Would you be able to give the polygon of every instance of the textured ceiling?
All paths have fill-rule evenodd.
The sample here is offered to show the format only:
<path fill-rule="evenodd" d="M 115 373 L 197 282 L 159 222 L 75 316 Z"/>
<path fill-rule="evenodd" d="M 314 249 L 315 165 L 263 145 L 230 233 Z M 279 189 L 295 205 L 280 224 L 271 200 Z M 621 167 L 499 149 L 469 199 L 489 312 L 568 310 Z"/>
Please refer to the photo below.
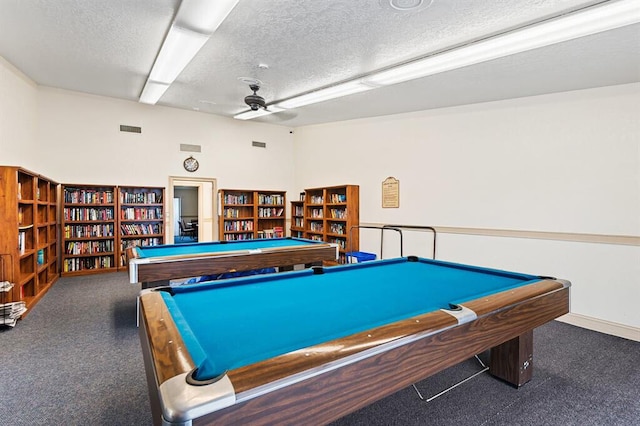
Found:
<path fill-rule="evenodd" d="M 434 0 L 418 10 L 400 12 L 391 7 L 388 0 L 242 0 L 157 104 L 232 117 L 245 109 L 243 98 L 251 91 L 239 77 L 259 78 L 264 84 L 259 93 L 270 103 L 396 64 L 457 46 L 528 24 L 599 3 L 582 0 Z M 180 4 L 177 0 L 0 0 L 0 55 L 41 85 L 131 100 L 138 99 L 162 42 Z M 255 120 L 293 127 L 311 124 L 595 87 L 640 81 L 640 25 L 636 25 L 400 84 L 263 117 Z"/>

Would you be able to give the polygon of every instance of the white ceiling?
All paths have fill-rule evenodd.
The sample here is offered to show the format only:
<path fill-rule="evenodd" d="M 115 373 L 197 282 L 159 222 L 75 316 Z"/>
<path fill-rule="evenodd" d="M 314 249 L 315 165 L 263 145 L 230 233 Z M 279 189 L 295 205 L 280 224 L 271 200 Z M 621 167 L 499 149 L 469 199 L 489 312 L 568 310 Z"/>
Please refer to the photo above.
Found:
<path fill-rule="evenodd" d="M 525 25 L 602 2 L 582 0 L 434 0 L 418 10 L 400 12 L 391 7 L 388 0 L 241 0 L 236 7 L 157 104 L 231 117 L 247 109 L 242 99 L 252 91 L 238 77 L 254 78 L 264 82 L 260 92 L 268 104 L 379 69 L 457 46 Z M 0 55 L 40 85 L 137 101 L 160 47 L 180 4 L 178 0 L 0 0 Z M 266 116 L 254 120 L 294 127 L 312 124 L 596 87 L 640 81 L 640 23 L 619 29 L 416 80 Z M 419 0 L 393 0 L 405 5 Z"/>

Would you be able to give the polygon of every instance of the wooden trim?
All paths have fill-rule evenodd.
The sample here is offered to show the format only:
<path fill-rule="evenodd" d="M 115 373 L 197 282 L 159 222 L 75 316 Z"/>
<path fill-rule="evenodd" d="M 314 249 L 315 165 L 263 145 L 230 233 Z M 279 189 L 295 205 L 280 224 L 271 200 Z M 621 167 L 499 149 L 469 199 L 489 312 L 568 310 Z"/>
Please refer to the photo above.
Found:
<path fill-rule="evenodd" d="M 640 246 L 640 236 L 603 234 L 572 233 L 539 231 L 515 230 L 488 228 L 451 227 L 430 225 L 435 228 L 438 233 L 449 234 L 474 235 L 496 237 L 521 238 L 572 242 L 595 243 L 617 245 L 621 245 Z M 377 226 L 382 226 L 385 224 L 379 223 L 366 223 L 366 225 Z M 406 226 L 415 226 L 413 225 L 403 225 Z"/>
<path fill-rule="evenodd" d="M 595 331 L 620 337 L 635 341 L 640 342 L 640 328 L 612 322 L 575 313 L 569 313 L 558 318 L 558 321 Z"/>

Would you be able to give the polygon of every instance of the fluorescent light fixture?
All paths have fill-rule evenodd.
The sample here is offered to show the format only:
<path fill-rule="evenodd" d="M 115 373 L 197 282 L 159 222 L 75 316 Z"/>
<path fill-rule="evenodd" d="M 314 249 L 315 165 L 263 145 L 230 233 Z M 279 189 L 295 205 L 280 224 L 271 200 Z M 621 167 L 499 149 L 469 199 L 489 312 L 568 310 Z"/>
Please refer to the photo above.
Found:
<path fill-rule="evenodd" d="M 275 106 L 268 106 L 268 110 L 264 109 L 260 109 L 255 111 L 253 110 L 249 110 L 238 114 L 234 116 L 234 119 L 245 120 L 267 115 L 283 111 L 285 109 Z"/>
<path fill-rule="evenodd" d="M 240 0 L 183 0 L 155 61 L 140 98 L 140 102 L 154 104 L 158 101 L 163 94 L 195 56 L 213 33 L 230 13 Z M 163 89 L 155 85 L 164 85 Z M 146 93 L 149 87 L 150 94 Z"/>
<path fill-rule="evenodd" d="M 148 80 L 145 85 L 139 100 L 139 102 L 154 105 L 162 96 L 168 88 L 169 84 L 155 82 Z"/>
<path fill-rule="evenodd" d="M 637 0 L 620 0 L 603 5 L 527 27 L 450 51 L 428 57 L 367 76 L 363 80 L 366 84 L 381 85 L 390 85 L 439 73 L 547 46 L 640 22 L 640 7 Z"/>
<path fill-rule="evenodd" d="M 149 80 L 162 83 L 171 84 L 193 58 L 209 38 L 209 36 L 178 27 L 173 25 L 164 41 L 162 48 L 156 60 L 149 76 Z"/>
<path fill-rule="evenodd" d="M 359 80 L 355 80 L 312 92 L 307 94 L 295 97 L 278 103 L 277 106 L 286 109 L 295 108 L 306 105 L 340 97 L 369 90 L 375 88 L 370 85 L 364 84 Z"/>
<path fill-rule="evenodd" d="M 174 22 L 176 26 L 189 29 L 193 31 L 205 34 L 212 34 L 226 18 L 235 7 L 239 0 L 183 0 L 180 6 Z"/>

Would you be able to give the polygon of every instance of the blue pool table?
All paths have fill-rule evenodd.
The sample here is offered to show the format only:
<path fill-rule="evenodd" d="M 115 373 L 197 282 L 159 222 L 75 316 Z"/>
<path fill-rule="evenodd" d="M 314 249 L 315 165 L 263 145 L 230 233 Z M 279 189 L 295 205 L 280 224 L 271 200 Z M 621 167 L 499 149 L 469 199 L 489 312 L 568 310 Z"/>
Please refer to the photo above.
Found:
<path fill-rule="evenodd" d="M 222 241 L 129 248 L 126 254 L 129 267 L 130 283 L 141 283 L 143 288 L 165 285 L 171 280 L 199 276 L 213 275 L 277 267 L 283 270 L 300 264 L 307 265 L 318 265 L 325 261 L 336 261 L 339 253 L 338 245 L 319 241 L 288 237 L 286 238 L 258 239 L 238 241 Z"/>
<path fill-rule="evenodd" d="M 533 360 L 532 330 L 569 311 L 569 281 L 411 257 L 363 263 L 211 282 L 172 288 L 168 287 L 143 290 L 140 299 L 140 334 L 154 419 L 157 424 L 323 424 L 334 420 L 490 348 L 490 372 L 517 387 L 531 379 Z"/>

